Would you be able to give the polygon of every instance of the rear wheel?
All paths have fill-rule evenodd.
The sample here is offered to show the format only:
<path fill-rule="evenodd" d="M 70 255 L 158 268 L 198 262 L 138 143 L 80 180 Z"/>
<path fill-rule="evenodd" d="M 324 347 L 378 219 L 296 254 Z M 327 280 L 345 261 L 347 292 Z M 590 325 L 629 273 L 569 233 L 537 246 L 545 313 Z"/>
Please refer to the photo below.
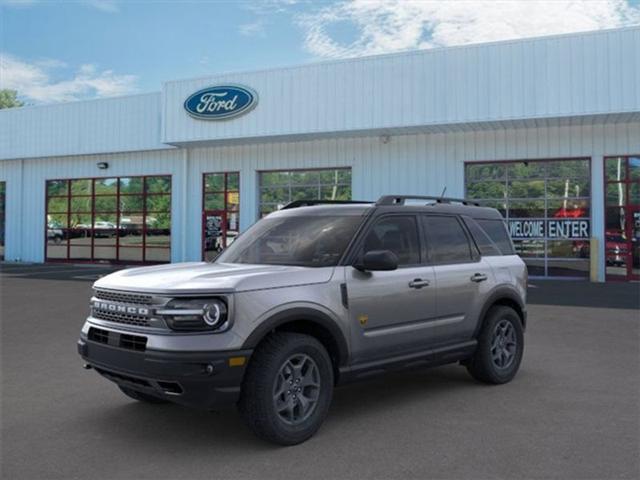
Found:
<path fill-rule="evenodd" d="M 512 308 L 505 306 L 495 306 L 488 311 L 478 339 L 478 345 L 476 351 L 467 364 L 467 369 L 474 378 L 485 383 L 500 384 L 508 382 L 516 375 L 520 365 L 524 348 L 524 340 L 522 326 L 519 315 Z"/>
<path fill-rule="evenodd" d="M 164 404 L 169 402 L 161 398 L 157 397 L 141 392 L 119 385 L 120 390 L 127 396 L 138 401 L 153 404 Z"/>
<path fill-rule="evenodd" d="M 333 391 L 333 370 L 331 361 L 323 345 L 314 338 L 303 334 L 288 332 L 271 334 L 260 344 L 253 355 L 243 382 L 239 408 L 249 427 L 261 438 L 282 445 L 292 445 L 300 443 L 308 439 L 318 430 L 327 414 Z"/>

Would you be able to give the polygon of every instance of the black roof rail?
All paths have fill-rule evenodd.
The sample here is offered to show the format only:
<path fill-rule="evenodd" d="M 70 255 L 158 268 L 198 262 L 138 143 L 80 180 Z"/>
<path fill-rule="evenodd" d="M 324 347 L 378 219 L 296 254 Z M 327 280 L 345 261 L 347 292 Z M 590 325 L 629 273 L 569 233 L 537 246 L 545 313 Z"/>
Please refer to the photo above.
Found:
<path fill-rule="evenodd" d="M 371 204 L 374 202 L 368 201 L 342 200 L 296 200 L 291 202 L 290 202 L 281 208 L 281 210 L 291 209 L 296 208 L 309 206 L 322 205 L 353 204 Z"/>
<path fill-rule="evenodd" d="M 431 200 L 436 202 L 434 203 L 444 203 L 448 204 L 455 203 L 459 203 L 468 206 L 480 206 L 479 203 L 471 200 L 446 197 L 426 196 L 402 195 L 387 195 L 380 197 L 376 203 L 376 206 L 401 205 L 404 205 L 406 200 Z"/>

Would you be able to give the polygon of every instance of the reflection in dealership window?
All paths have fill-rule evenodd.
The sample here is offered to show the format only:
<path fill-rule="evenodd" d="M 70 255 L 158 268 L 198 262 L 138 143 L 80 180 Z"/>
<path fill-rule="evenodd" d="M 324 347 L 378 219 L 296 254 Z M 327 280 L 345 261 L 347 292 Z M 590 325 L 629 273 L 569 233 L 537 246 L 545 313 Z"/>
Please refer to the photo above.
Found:
<path fill-rule="evenodd" d="M 147 176 L 143 177 L 54 180 L 47 181 L 47 218 L 46 259 L 53 260 L 113 261 L 122 262 L 151 262 L 170 261 L 171 215 L 171 178 L 167 176 Z"/>
<path fill-rule="evenodd" d="M 608 278 L 625 278 L 635 280 L 640 279 L 640 157 L 633 156 L 605 158 L 605 246 L 606 272 Z"/>
<path fill-rule="evenodd" d="M 506 220 L 517 252 L 525 259 L 531 276 L 558 276 L 587 277 L 589 272 L 589 251 L 591 192 L 589 159 L 560 159 L 551 161 L 532 160 L 485 163 L 467 163 L 465 169 L 465 184 L 467 197 L 475 199 L 482 205 L 497 208 Z"/>
<path fill-rule="evenodd" d="M 260 173 L 260 215 L 263 216 L 280 208 L 290 202 L 296 200 L 351 200 L 351 168 L 338 168 L 336 169 L 275 171 L 265 171 Z"/>
<path fill-rule="evenodd" d="M 6 199 L 5 195 L 6 187 L 6 182 L 0 182 L 0 260 L 4 260 L 5 250 L 5 203 Z"/>

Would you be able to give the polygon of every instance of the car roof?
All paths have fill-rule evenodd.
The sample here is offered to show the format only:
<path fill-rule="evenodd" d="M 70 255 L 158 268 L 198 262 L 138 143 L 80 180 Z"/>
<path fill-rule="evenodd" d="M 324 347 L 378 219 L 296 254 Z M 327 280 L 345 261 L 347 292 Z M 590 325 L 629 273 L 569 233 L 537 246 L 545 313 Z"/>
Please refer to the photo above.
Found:
<path fill-rule="evenodd" d="M 311 215 L 315 216 L 330 215 L 363 215 L 377 211 L 384 213 L 406 212 L 415 213 L 438 213 L 458 215 L 464 215 L 476 219 L 503 220 L 502 215 L 494 208 L 479 206 L 475 204 L 442 203 L 435 201 L 422 204 L 406 204 L 380 205 L 374 202 L 332 203 L 320 203 L 316 201 L 310 201 L 311 205 L 307 205 L 302 202 L 304 206 L 286 206 L 282 209 L 272 213 L 268 216 L 306 216 Z"/>

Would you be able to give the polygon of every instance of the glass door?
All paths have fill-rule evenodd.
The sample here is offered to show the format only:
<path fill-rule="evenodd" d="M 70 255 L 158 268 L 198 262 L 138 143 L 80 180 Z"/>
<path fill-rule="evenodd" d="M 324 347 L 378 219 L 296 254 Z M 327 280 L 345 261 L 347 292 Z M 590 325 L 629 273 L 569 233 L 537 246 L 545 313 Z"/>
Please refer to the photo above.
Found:
<path fill-rule="evenodd" d="M 213 211 L 205 211 L 203 215 L 203 260 L 212 262 L 225 247 L 225 241 L 227 234 L 227 213 L 223 210 L 217 210 Z"/>
<path fill-rule="evenodd" d="M 630 267 L 628 275 L 631 280 L 640 280 L 640 207 L 634 206 L 630 208 L 630 237 L 629 248 L 630 256 L 628 263 Z"/>
<path fill-rule="evenodd" d="M 221 251 L 229 245 L 235 239 L 239 232 L 239 172 L 221 172 L 219 173 L 207 173 L 203 175 L 203 208 L 202 231 L 202 258 L 206 261 L 213 261 Z"/>
<path fill-rule="evenodd" d="M 640 157 L 636 156 L 605 158 L 606 203 L 605 208 L 605 251 L 607 280 L 640 280 Z"/>

